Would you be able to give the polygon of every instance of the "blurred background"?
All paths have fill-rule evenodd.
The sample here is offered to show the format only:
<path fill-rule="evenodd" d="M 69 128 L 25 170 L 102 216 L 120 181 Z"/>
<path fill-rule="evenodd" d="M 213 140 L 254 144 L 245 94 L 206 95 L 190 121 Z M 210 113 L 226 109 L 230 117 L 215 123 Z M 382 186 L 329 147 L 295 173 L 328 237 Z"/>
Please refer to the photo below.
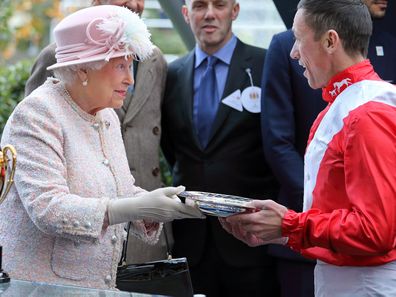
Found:
<path fill-rule="evenodd" d="M 24 84 L 29 75 L 32 64 L 42 48 L 53 41 L 52 30 L 57 23 L 67 15 L 77 10 L 90 5 L 91 0 L 0 0 L 0 135 L 6 120 L 17 103 L 23 98 Z M 193 46 L 194 40 L 180 13 L 180 8 L 184 0 L 145 0 L 145 8 L 143 17 L 151 32 L 153 41 L 164 53 L 168 62 L 187 52 Z M 285 26 L 272 0 L 241 0 L 241 14 L 234 24 L 236 35 L 246 42 L 262 47 L 267 47 L 273 34 L 284 30 Z M 173 17 L 172 21 L 169 15 Z"/>
<path fill-rule="evenodd" d="M 51 33 L 54 26 L 65 16 L 79 9 L 90 5 L 91 0 L 1 0 L 0 17 L 0 47 L 2 54 L 1 63 L 10 64 L 25 58 L 34 58 L 44 46 L 53 41 Z M 242 0 L 241 5 L 241 13 L 234 25 L 235 32 L 243 41 L 263 47 L 268 45 L 273 34 L 284 30 L 285 26 L 272 0 Z M 182 39 L 165 11 L 176 10 L 170 13 L 174 15 L 180 14 L 179 6 L 183 3 L 179 0 L 168 1 L 146 0 L 143 17 L 151 31 L 153 40 L 170 59 L 183 54 L 187 51 L 186 43 Z"/>
<path fill-rule="evenodd" d="M 23 98 L 24 84 L 29 75 L 31 67 L 35 58 L 42 48 L 53 41 L 51 33 L 55 25 L 65 16 L 77 10 L 90 5 L 91 0 L 0 0 L 0 137 L 5 122 L 16 104 Z M 234 32 L 243 41 L 257 46 L 266 48 L 274 34 L 291 27 L 293 17 L 298 0 L 239 0 L 241 9 L 239 17 L 234 23 Z M 190 30 L 183 20 L 180 10 L 184 0 L 145 0 L 145 10 L 143 16 L 152 34 L 153 41 L 164 53 L 168 62 L 184 54 L 194 46 L 194 40 Z M 380 21 L 378 25 L 383 29 L 396 35 L 396 10 L 394 1 L 389 1 L 389 5 L 385 19 Z"/>

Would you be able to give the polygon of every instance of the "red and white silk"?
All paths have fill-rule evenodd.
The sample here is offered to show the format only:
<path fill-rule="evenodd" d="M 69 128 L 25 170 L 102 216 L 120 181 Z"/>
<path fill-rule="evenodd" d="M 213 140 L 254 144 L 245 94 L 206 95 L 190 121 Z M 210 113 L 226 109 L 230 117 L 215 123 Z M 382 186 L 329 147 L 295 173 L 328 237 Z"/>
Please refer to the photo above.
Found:
<path fill-rule="evenodd" d="M 396 90 L 394 86 L 380 80 L 367 59 L 349 68 L 333 77 L 327 87 L 323 89 L 323 97 L 330 103 L 313 124 L 310 135 L 305 160 L 304 213 L 299 213 L 289 210 L 284 217 L 282 225 L 282 235 L 290 237 L 287 245 L 305 255 L 335 265 L 364 266 L 379 265 L 396 260 L 396 137 Z"/>

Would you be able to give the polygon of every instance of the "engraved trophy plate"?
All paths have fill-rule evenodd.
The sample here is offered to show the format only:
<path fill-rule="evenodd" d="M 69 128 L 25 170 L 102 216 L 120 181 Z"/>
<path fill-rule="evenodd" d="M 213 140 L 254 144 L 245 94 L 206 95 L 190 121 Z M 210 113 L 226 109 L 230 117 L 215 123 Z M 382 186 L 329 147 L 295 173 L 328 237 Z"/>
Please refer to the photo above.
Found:
<path fill-rule="evenodd" d="M 9 192 L 12 185 L 14 181 L 14 176 L 16 168 L 16 160 L 17 154 L 15 148 L 11 145 L 5 145 L 0 151 L 0 204 L 3 202 Z M 2 268 L 2 248 L 0 245 L 0 283 L 7 283 L 11 280 L 8 275 Z"/>
<path fill-rule="evenodd" d="M 183 200 L 188 199 L 195 202 L 198 207 L 204 214 L 209 215 L 221 217 L 226 217 L 234 214 L 241 213 L 249 211 L 253 211 L 256 209 L 248 205 L 248 204 L 252 199 L 244 197 L 232 195 L 205 192 L 193 191 L 184 191 L 177 195 Z"/>
<path fill-rule="evenodd" d="M 16 151 L 14 147 L 10 145 L 6 145 L 0 151 L 0 205 L 4 201 L 14 181 L 14 177 L 16 166 L 16 155 L 17 157 Z"/>

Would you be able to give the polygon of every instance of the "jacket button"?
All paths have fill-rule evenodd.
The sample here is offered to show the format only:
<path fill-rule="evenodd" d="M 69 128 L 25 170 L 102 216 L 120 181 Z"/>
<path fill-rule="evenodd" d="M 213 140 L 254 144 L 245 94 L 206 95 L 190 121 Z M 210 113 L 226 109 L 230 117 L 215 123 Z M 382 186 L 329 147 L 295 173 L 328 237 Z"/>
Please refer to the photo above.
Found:
<path fill-rule="evenodd" d="M 111 241 L 114 245 L 117 241 L 117 236 L 115 235 L 113 235 L 111 239 Z"/>
<path fill-rule="evenodd" d="M 155 126 L 152 131 L 154 135 L 159 135 L 160 131 L 159 127 L 157 126 Z"/>
<path fill-rule="evenodd" d="M 105 283 L 108 284 L 111 282 L 111 276 L 109 275 L 108 274 L 105 278 Z"/>
<path fill-rule="evenodd" d="M 154 167 L 156 168 L 153 168 L 152 173 L 153 176 L 158 176 L 160 173 L 160 169 L 158 167 Z"/>
<path fill-rule="evenodd" d="M 73 223 L 73 225 L 75 228 L 79 227 L 80 224 L 79 221 L 75 220 Z"/>
<path fill-rule="evenodd" d="M 99 126 L 100 127 L 99 123 L 95 123 L 92 125 L 95 130 L 99 130 Z"/>
<path fill-rule="evenodd" d="M 90 228 L 91 230 L 92 224 L 90 222 L 86 222 L 84 226 L 85 228 L 89 230 Z"/>
<path fill-rule="evenodd" d="M 109 166 L 109 160 L 108 159 L 104 159 L 102 162 L 105 166 Z"/>

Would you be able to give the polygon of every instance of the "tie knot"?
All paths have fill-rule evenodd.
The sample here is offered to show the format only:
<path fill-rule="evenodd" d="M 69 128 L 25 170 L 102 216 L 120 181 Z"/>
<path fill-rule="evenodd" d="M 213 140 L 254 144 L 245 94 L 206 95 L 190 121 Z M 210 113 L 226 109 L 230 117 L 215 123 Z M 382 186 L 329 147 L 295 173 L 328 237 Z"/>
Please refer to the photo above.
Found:
<path fill-rule="evenodd" d="M 208 56 L 207 59 L 207 68 L 213 67 L 217 62 L 218 60 L 218 58 L 213 56 Z"/>

